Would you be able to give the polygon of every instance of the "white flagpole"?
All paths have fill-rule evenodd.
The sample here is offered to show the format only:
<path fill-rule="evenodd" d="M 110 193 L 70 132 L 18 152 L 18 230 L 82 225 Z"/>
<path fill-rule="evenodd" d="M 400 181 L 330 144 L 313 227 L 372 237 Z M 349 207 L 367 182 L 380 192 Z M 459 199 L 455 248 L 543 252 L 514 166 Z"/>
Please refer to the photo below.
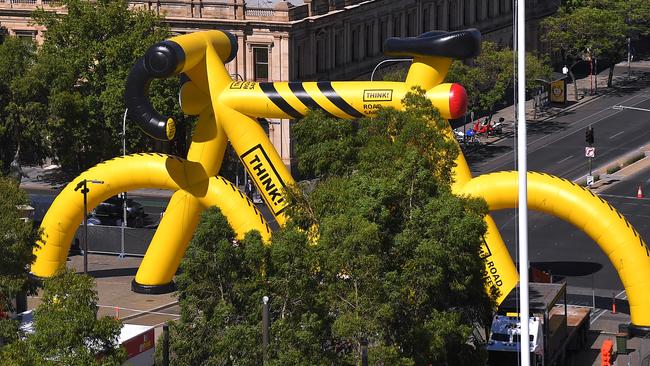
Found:
<path fill-rule="evenodd" d="M 528 230 L 527 207 L 527 141 L 525 107 L 525 88 L 526 84 L 525 69 L 525 0 L 517 0 L 517 108 L 517 137 L 518 171 L 518 202 L 519 256 L 520 315 L 520 358 L 522 366 L 530 366 L 529 335 L 529 295 L 528 272 Z"/>

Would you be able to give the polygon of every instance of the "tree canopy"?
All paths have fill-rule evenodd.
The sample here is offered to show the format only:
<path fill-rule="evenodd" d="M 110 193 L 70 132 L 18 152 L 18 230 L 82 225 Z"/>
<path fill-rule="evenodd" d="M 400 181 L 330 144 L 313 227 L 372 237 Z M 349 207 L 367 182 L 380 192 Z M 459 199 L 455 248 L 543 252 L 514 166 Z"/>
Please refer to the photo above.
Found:
<path fill-rule="evenodd" d="M 485 112 L 491 115 L 498 104 L 504 101 L 509 90 L 513 88 L 515 77 L 514 68 L 515 54 L 511 48 L 501 48 L 495 43 L 485 40 L 481 45 L 481 54 L 467 64 L 460 61 L 454 61 L 447 76 L 446 81 L 459 83 L 466 88 L 469 100 L 469 109 L 476 111 Z M 539 80 L 550 80 L 551 70 L 548 59 L 538 57 L 531 53 L 526 53 L 526 88 L 532 88 L 539 85 Z"/>
<path fill-rule="evenodd" d="M 471 343 L 474 326 L 489 323 L 493 301 L 485 292 L 484 264 L 478 253 L 485 228 L 483 217 L 488 209 L 482 200 L 454 196 L 450 190 L 452 165 L 458 152 L 457 145 L 441 132 L 442 121 L 424 96 L 412 94 L 405 99 L 405 111 L 381 110 L 377 118 L 356 121 L 330 120 L 317 111 L 298 123 L 294 129 L 299 146 L 298 157 L 308 156 L 301 167 L 305 176 L 319 176 L 319 182 L 311 192 L 302 192 L 294 187 L 286 193 L 291 202 L 288 225 L 273 234 L 272 242 L 267 246 L 254 231 L 239 242 L 218 209 L 214 208 L 204 214 L 191 242 L 177 278 L 182 315 L 170 328 L 172 362 L 179 365 L 208 364 L 260 364 L 263 356 L 261 346 L 262 297 L 269 296 L 271 327 L 269 365 L 304 364 L 358 364 L 362 345 L 367 343 L 370 363 L 378 365 L 448 364 L 479 365 L 485 354 Z"/>
<path fill-rule="evenodd" d="M 19 80 L 32 65 L 34 60 L 36 49 L 33 41 L 15 37 L 7 37 L 0 45 L 0 143 L 3 147 L 0 151 L 0 174 L 6 174 L 9 170 L 9 166 L 13 159 L 15 153 L 19 146 L 22 148 L 22 156 L 28 161 L 36 159 L 45 155 L 44 140 L 40 124 L 35 124 L 33 119 L 26 115 L 17 114 L 16 102 L 20 97 Z M 25 103 L 25 112 L 31 114 L 39 112 L 32 103 Z"/>
<path fill-rule="evenodd" d="M 122 154 L 122 122 L 125 109 L 123 96 L 126 78 L 132 65 L 153 44 L 170 36 L 168 27 L 162 23 L 160 18 L 147 11 L 129 8 L 126 0 L 102 0 L 90 2 L 81 0 L 62 0 L 60 4 L 66 7 L 66 13 L 55 13 L 40 9 L 33 13 L 34 22 L 47 28 L 44 34 L 44 42 L 23 74 L 18 74 L 11 84 L 12 98 L 9 109 L 11 123 L 22 126 L 19 131 L 30 131 L 32 125 L 41 133 L 38 148 L 31 154 L 25 154 L 24 159 L 34 163 L 50 155 L 67 171 L 78 172 L 98 162 Z M 177 82 L 173 80 L 163 80 L 152 83 L 152 102 L 157 109 L 184 121 L 177 106 Z M 134 124 L 128 123 L 127 128 L 127 151 L 150 151 L 152 143 Z M 180 142 L 184 142 L 183 129 L 179 128 Z M 15 147 L 22 138 L 16 138 L 11 146 Z"/>
<path fill-rule="evenodd" d="M 21 214 L 18 206 L 28 204 L 27 195 L 17 187 L 16 182 L 11 179 L 0 176 L 0 234 L 0 284 L 0 311 L 7 312 L 15 310 L 11 302 L 20 293 L 30 294 L 34 292 L 36 287 L 34 282 L 30 280 L 28 267 L 34 260 L 33 250 L 39 237 L 39 231 L 33 227 L 32 223 L 21 219 Z M 14 340 L 16 336 L 16 323 L 3 317 L 0 321 L 0 343 Z"/>
<path fill-rule="evenodd" d="M 612 86 L 612 79 L 615 64 L 622 60 L 627 50 L 626 46 L 628 37 L 650 34 L 650 6 L 647 1 L 639 0 L 626 1 L 622 0 L 586 0 L 571 3 L 561 8 L 557 14 L 542 20 L 543 39 L 553 51 L 561 52 L 567 61 L 574 65 L 580 61 L 589 61 L 595 59 L 606 61 L 611 64 L 608 80 L 608 86 Z"/>
<path fill-rule="evenodd" d="M 121 328 L 121 322 L 115 318 L 107 317 L 97 318 L 97 303 L 98 299 L 93 277 L 76 273 L 67 269 L 62 269 L 58 274 L 44 281 L 44 292 L 40 303 L 34 312 L 33 333 L 27 334 L 22 338 L 0 349 L 0 364 L 10 366 L 43 366 L 66 365 L 75 366 L 104 365 L 120 365 L 125 358 L 125 352 L 116 345 Z"/>
<path fill-rule="evenodd" d="M 444 82 L 457 82 L 465 87 L 468 97 L 469 109 L 476 112 L 492 114 L 499 103 L 505 102 L 508 91 L 512 89 L 514 77 L 514 53 L 512 49 L 505 47 L 501 47 L 490 41 L 482 41 L 481 46 L 481 52 L 479 56 L 465 62 L 455 59 Z M 545 57 L 539 57 L 531 53 L 526 53 L 526 87 L 530 88 L 539 85 L 539 80 L 549 80 L 552 71 L 548 61 Z M 383 79 L 389 81 L 401 81 L 405 80 L 408 69 L 404 68 L 397 68 L 385 73 Z"/>

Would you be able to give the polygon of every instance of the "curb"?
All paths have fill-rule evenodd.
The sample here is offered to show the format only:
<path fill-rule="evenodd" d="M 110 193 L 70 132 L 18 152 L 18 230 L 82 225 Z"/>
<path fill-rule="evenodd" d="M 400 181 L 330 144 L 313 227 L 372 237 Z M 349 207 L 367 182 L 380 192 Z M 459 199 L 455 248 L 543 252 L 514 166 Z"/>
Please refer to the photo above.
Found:
<path fill-rule="evenodd" d="M 576 103 L 561 110 L 556 113 L 542 119 L 536 121 L 545 121 L 551 118 L 553 118 L 562 113 L 566 111 L 570 111 L 582 106 L 587 105 L 594 101 L 599 99 L 604 96 L 614 91 L 614 86 L 610 87 L 606 86 L 603 92 L 598 92 L 598 94 L 592 96 L 589 99 L 585 100 L 584 97 L 580 100 L 584 100 L 583 102 L 576 101 Z M 626 80 L 617 85 L 626 85 L 634 82 L 639 80 L 640 76 L 636 76 Z"/>
<path fill-rule="evenodd" d="M 613 186 L 624 179 L 626 177 L 637 173 L 633 169 L 643 164 L 650 165 L 650 155 L 646 155 L 645 157 L 638 160 L 633 163 L 622 168 L 614 174 L 610 174 L 609 177 L 617 177 L 614 179 L 600 179 L 597 187 L 590 188 L 591 191 L 595 193 L 599 193 L 604 190 Z M 646 153 L 648 146 L 646 146 L 633 153 L 629 153 L 620 158 L 594 170 L 594 171 L 604 169 L 614 163 L 620 162 L 641 152 Z M 577 183 L 586 177 L 587 176 L 583 176 L 573 182 Z M 631 174 L 627 172 L 632 171 Z"/>

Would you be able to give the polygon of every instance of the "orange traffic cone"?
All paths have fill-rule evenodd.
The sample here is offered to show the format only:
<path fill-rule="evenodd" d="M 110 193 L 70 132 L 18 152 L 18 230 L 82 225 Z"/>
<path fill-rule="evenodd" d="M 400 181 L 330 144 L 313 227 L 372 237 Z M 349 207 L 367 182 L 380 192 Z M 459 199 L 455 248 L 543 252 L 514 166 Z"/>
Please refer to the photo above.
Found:
<path fill-rule="evenodd" d="M 637 198 L 641 198 L 645 197 L 643 195 L 642 189 L 640 184 L 638 187 L 637 196 Z"/>

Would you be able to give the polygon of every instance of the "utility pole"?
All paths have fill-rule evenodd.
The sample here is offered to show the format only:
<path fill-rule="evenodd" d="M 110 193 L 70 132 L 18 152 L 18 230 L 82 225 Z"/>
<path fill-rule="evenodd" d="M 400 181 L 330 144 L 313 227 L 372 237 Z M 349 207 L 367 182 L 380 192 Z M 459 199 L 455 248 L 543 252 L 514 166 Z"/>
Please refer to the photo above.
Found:
<path fill-rule="evenodd" d="M 598 81 L 597 76 L 598 72 L 597 65 L 597 59 L 598 58 L 594 57 L 594 68 L 595 92 L 597 95 L 598 91 Z"/>
<path fill-rule="evenodd" d="M 262 324 L 263 330 L 263 365 L 268 365 L 268 353 L 270 333 L 269 305 L 269 296 L 264 296 L 262 300 L 263 304 Z"/>
<path fill-rule="evenodd" d="M 88 235 L 87 222 L 88 218 L 87 199 L 87 194 L 89 191 L 87 187 L 87 183 L 102 184 L 105 182 L 97 180 L 92 180 L 84 179 L 78 183 L 74 190 L 74 191 L 78 191 L 80 188 L 83 195 L 84 213 L 84 239 L 83 254 L 84 258 L 83 262 L 84 274 L 88 274 L 88 261 L 87 257 L 88 251 Z"/>
<path fill-rule="evenodd" d="M 119 257 L 124 259 L 125 253 L 125 228 L 127 225 L 127 193 L 123 191 L 122 196 L 123 201 L 122 202 L 123 215 L 121 229 L 121 251 Z M 123 158 L 126 153 L 126 146 L 125 139 L 126 141 L 125 130 L 126 120 L 128 113 L 128 107 L 124 113 L 123 119 L 122 138 L 123 145 L 122 148 Z"/>
<path fill-rule="evenodd" d="M 631 73 L 631 64 L 630 66 L 631 58 L 631 40 L 629 36 L 627 39 L 627 61 L 628 71 L 627 76 L 629 80 Z"/>
<path fill-rule="evenodd" d="M 593 182 L 592 171 L 592 158 L 594 157 L 595 153 L 593 149 L 588 149 L 593 147 L 594 141 L 594 128 L 590 125 L 586 130 L 585 136 L 585 140 L 589 147 L 586 150 L 586 154 L 589 160 L 588 167 L 589 165 L 589 172 L 587 180 L 587 185 L 589 185 Z"/>

